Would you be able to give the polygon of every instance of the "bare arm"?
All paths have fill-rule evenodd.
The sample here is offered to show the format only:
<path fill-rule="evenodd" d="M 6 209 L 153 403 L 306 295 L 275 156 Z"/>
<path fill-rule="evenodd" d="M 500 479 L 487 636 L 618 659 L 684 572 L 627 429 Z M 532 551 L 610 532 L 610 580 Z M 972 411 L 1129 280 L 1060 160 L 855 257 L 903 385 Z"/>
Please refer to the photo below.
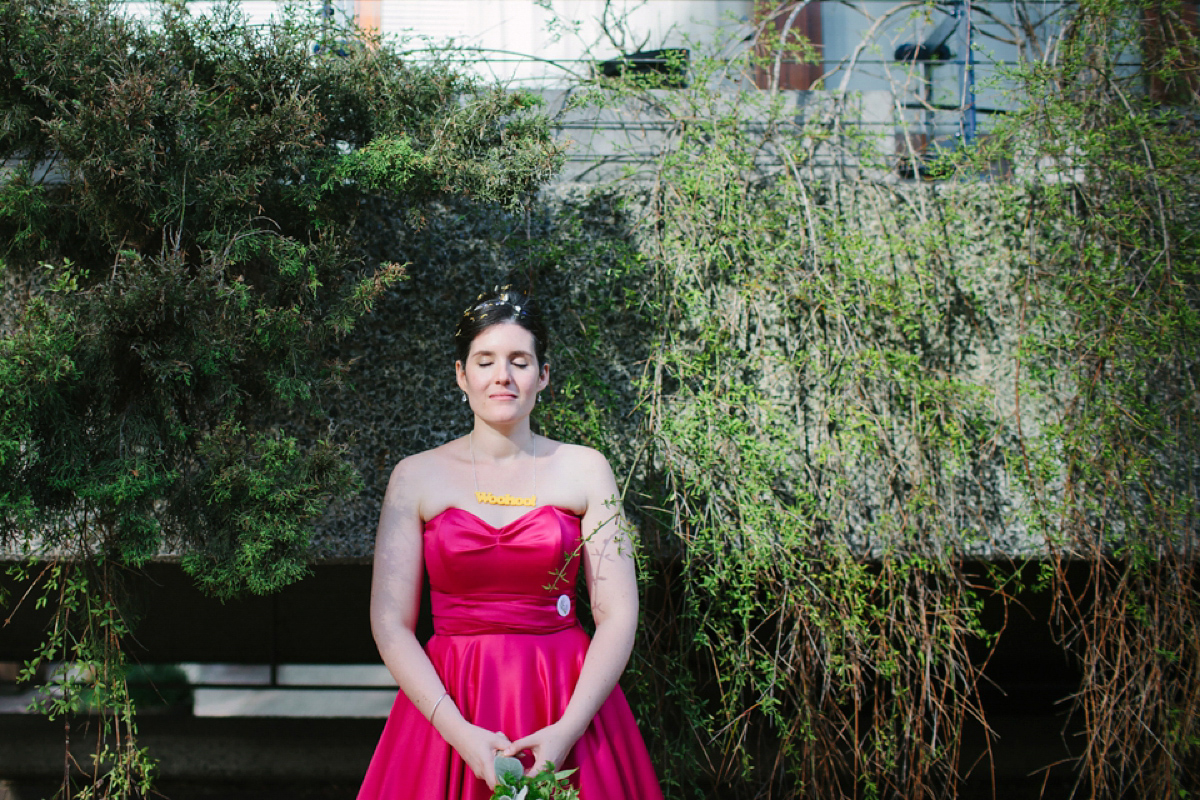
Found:
<path fill-rule="evenodd" d="M 415 635 L 423 574 L 422 526 L 418 498 L 418 470 L 414 469 L 413 459 L 405 459 L 393 471 L 384 500 L 376 540 L 372 580 L 370 612 L 372 631 L 382 658 L 400 688 L 426 718 L 430 718 L 437 731 L 460 755 L 476 776 L 495 787 L 494 754 L 510 743 L 503 733 L 488 731 L 464 719 L 452 697 L 444 697 L 446 689 Z"/>
<path fill-rule="evenodd" d="M 637 585 L 630 533 L 621 513 L 618 491 L 611 469 L 600 453 L 588 449 L 581 458 L 577 474 L 586 481 L 588 502 L 582 525 L 584 540 L 583 561 L 595 627 L 595 632 L 574 691 L 563 716 L 557 722 L 510 745 L 505 754 L 513 755 L 527 749 L 533 751 L 534 761 L 530 774 L 540 771 L 548 762 L 559 766 L 613 690 L 628 661 L 635 637 L 638 613 Z"/>

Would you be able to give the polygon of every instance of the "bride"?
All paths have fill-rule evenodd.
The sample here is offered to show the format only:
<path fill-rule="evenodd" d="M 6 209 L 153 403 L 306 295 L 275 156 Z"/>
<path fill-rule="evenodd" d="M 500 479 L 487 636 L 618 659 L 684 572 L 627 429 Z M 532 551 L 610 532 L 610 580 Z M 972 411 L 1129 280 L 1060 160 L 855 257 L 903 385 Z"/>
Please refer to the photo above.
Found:
<path fill-rule="evenodd" d="M 401 688 L 358 797 L 433 800 L 490 798 L 497 781 L 493 762 L 498 755 L 520 757 L 531 775 L 549 766 L 578 769 L 570 778 L 584 800 L 651 800 L 662 796 L 640 734 L 617 682 L 628 661 L 636 632 L 638 605 L 634 560 L 613 474 L 604 456 L 590 448 L 555 441 L 533 433 L 529 416 L 549 379 L 546 327 L 532 298 L 507 288 L 480 296 L 464 313 L 455 333 L 457 383 L 475 416 L 471 432 L 439 447 L 405 458 L 395 467 L 386 492 L 376 538 L 371 603 L 372 628 L 381 656 Z M 590 640 L 576 619 L 575 577 L 582 566 L 595 630 Z M 423 582 L 428 578 L 435 633 L 423 648 L 415 634 Z"/>

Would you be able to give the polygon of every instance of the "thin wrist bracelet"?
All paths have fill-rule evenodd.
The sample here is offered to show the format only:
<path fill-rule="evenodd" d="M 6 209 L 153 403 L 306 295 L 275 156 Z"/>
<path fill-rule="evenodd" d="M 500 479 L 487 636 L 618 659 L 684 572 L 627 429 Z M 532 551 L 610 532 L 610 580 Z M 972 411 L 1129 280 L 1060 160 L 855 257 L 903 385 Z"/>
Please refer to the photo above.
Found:
<path fill-rule="evenodd" d="M 433 706 L 428 717 L 428 721 L 432 724 L 433 718 L 440 704 L 449 696 L 449 692 L 444 692 L 438 699 Z"/>

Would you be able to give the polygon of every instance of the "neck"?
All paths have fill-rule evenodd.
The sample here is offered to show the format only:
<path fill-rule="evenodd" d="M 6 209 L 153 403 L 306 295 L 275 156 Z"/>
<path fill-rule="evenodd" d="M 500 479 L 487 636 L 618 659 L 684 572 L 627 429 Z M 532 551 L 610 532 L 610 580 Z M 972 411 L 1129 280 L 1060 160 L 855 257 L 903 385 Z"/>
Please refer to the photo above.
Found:
<path fill-rule="evenodd" d="M 533 439 L 534 435 L 527 419 L 508 427 L 501 428 L 483 423 L 477 419 L 472 434 L 474 450 L 477 456 L 483 456 L 493 460 L 503 460 L 526 454 L 532 454 Z"/>
<path fill-rule="evenodd" d="M 490 492 L 481 490 L 479 482 L 479 470 L 476 453 L 475 434 L 482 428 L 478 424 L 468 438 L 476 502 L 482 504 L 497 505 L 536 506 L 536 440 L 527 424 L 521 428 L 529 433 L 529 459 L 520 459 L 524 452 L 523 447 L 509 435 L 491 434 L 492 448 L 490 456 L 494 472 L 496 467 L 506 471 L 510 466 L 527 460 L 531 467 L 531 483 L 532 493 L 527 496 L 497 495 Z M 506 456 L 497 456 L 502 449 L 510 453 Z"/>

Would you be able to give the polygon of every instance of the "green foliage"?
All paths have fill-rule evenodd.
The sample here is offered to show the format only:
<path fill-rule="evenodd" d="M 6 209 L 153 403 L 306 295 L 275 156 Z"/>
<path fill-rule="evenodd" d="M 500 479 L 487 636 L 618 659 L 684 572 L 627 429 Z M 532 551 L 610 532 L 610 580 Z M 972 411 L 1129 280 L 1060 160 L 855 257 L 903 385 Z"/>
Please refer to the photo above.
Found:
<path fill-rule="evenodd" d="M 978 672 L 966 650 L 978 637 L 978 597 L 957 562 L 994 515 L 987 495 L 963 490 L 998 473 L 1003 463 L 987 443 L 1002 426 L 987 406 L 986 395 L 966 381 L 961 363 L 974 345 L 968 318 L 977 308 L 963 264 L 947 254 L 965 250 L 957 225 L 934 224 L 866 186 L 830 191 L 802 227 L 779 210 L 802 208 L 811 185 L 797 179 L 755 183 L 751 166 L 725 156 L 755 149 L 739 125 L 712 125 L 664 159 L 659 255 L 670 312 L 653 327 L 660 333 L 653 379 L 643 386 L 675 535 L 679 538 L 688 590 L 683 620 L 710 663 L 713 699 L 693 707 L 722 759 L 713 783 L 738 780 L 769 785 L 780 794 L 836 788 L 845 796 L 933 794 L 954 783 L 957 727 L 971 711 Z M 930 297 L 962 297 L 957 309 L 930 303 Z"/>
<path fill-rule="evenodd" d="M 424 143 L 404 133 L 381 136 L 340 160 L 329 186 L 348 180 L 365 188 L 420 194 L 451 192 L 467 194 L 478 199 L 502 202 L 515 209 L 524 198 L 514 187 L 530 186 L 530 176 L 550 177 L 559 165 L 559 151 L 551 144 L 544 118 L 529 113 L 534 105 L 528 96 L 496 89 L 476 96 L 473 102 L 450 112 L 441 121 L 440 139 Z"/>
<path fill-rule="evenodd" d="M 167 551 L 179 554 L 200 585 L 220 596 L 272 591 L 304 575 L 312 526 L 333 499 L 355 492 L 360 482 L 344 456 L 346 443 L 300 438 L 324 413 L 325 396 L 342 380 L 346 368 L 325 355 L 405 275 L 402 266 L 365 259 L 360 243 L 370 230 L 360 213 L 368 208 L 419 222 L 425 202 L 457 195 L 517 208 L 554 172 L 561 158 L 543 117 L 526 96 L 478 86 L 445 65 L 414 66 L 387 44 L 295 12 L 266 26 L 249 26 L 231 2 L 204 16 L 191 16 L 180 3 L 164 3 L 152 24 L 124 17 L 120 3 L 36 0 L 0 5 L 0 160 L 15 166 L 0 173 L 0 249 L 8 290 L 0 318 L 0 544 L 10 553 L 134 568 Z M 120 642 L 127 629 L 108 628 L 103 652 L 92 652 L 97 630 L 84 623 L 72 659 L 98 683 L 91 695 L 103 706 L 132 716 L 134 703 L 124 688 Z M 81 585 L 49 599 L 76 620 L 116 612 L 113 607 L 62 604 L 117 601 L 104 584 Z M 142 793 L 149 772 L 120 757 L 109 778 L 79 792 Z M 64 657 L 68 627 L 53 630 L 46 645 Z M 110 763 L 99 753 L 93 777 Z"/>
<path fill-rule="evenodd" d="M 626 680 L 641 719 L 663 721 L 650 733 L 675 796 L 941 796 L 955 791 L 960 728 L 978 709 L 979 664 L 968 648 L 993 641 L 978 617 L 989 579 L 963 574 L 961 561 L 1004 516 L 992 489 L 1003 482 L 1007 432 L 972 368 L 988 303 L 1005 290 L 977 273 L 975 253 L 991 244 L 978 212 L 992 198 L 963 191 L 898 188 L 831 179 L 814 170 L 818 152 L 859 153 L 860 142 L 797 123 L 772 94 L 714 92 L 706 76 L 732 67 L 699 59 L 687 90 L 647 97 L 639 84 L 607 83 L 589 95 L 593 104 L 655 110 L 676 133 L 655 164 L 653 189 L 629 188 L 625 203 L 632 247 L 619 248 L 602 284 L 570 307 L 581 330 L 601 330 L 614 310 L 641 336 L 640 348 L 615 356 L 636 369 L 636 446 L 606 443 L 613 430 L 630 430 L 626 399 L 594 365 L 606 363 L 603 343 L 579 344 L 571 333 L 567 378 L 558 377 L 556 402 L 542 417 L 556 429 L 626 455 L 627 501 L 640 518 L 646 587 L 644 642 Z"/>
<path fill-rule="evenodd" d="M 80 728 L 96 728 L 96 745 L 83 780 L 76 782 L 66 773 L 58 796 L 82 798 L 145 796 L 153 783 L 154 763 L 146 748 L 137 746 L 137 723 L 131 682 L 122 641 L 131 631 L 117 598 L 120 594 L 121 568 L 101 558 L 88 563 L 51 562 L 9 568 L 10 576 L 32 581 L 26 599 L 53 610 L 51 631 L 18 678 L 29 681 L 41 670 L 50 671 L 31 707 L 51 719 L 62 719 L 69 733 L 73 723 Z"/>
<path fill-rule="evenodd" d="M 233 596 L 243 585 L 257 593 L 268 593 L 305 575 L 308 538 L 308 522 L 320 513 L 330 498 L 330 487 L 353 484 L 354 475 L 339 449 L 323 441 L 305 453 L 294 439 L 266 433 L 249 434 L 233 423 L 220 426 L 201 442 L 197 451 L 206 468 L 200 482 L 207 493 L 194 509 L 207 526 L 206 534 L 184 553 L 183 566 L 209 592 L 220 597 Z M 265 530 L 273 533 L 268 537 L 261 535 Z"/>
<path fill-rule="evenodd" d="M 666 93 L 630 77 L 591 84 L 577 102 L 655 119 L 671 133 L 644 183 L 604 190 L 625 198 L 628 249 L 569 316 L 582 330 L 598 330 L 616 309 L 643 340 L 614 359 L 635 365 L 636 403 L 613 386 L 605 342 L 573 347 L 546 424 L 622 455 L 627 497 L 641 524 L 645 587 L 643 637 L 625 682 L 674 797 L 954 797 L 960 791 L 962 730 L 983 712 L 977 692 L 988 650 L 1004 632 L 983 627 L 982 602 L 1007 598 L 1004 557 L 1043 557 L 1042 583 L 1054 593 L 1057 631 L 1085 668 L 1076 703 L 1089 731 L 1079 770 L 1080 790 L 1098 797 L 1179 796 L 1196 791 L 1200 599 L 1196 584 L 1197 314 L 1196 94 L 1185 67 L 1196 40 L 1176 6 L 1154 3 L 1155 24 L 1176 35 L 1175 44 L 1133 69 L 1145 29 L 1142 5 L 1115 0 L 1072 8 L 1051 59 L 1020 66 L 1011 77 L 1028 101 L 976 146 L 944 157 L 926 186 L 875 180 L 890 165 L 854 130 L 851 98 L 831 97 L 829 115 L 805 124 L 773 94 L 723 90 L 755 64 L 693 58 L 687 87 Z M 1094 570 L 1084 596 L 1064 578 L 1068 561 L 1084 558 Z M 997 558 L 997 567 L 967 573 L 968 558 Z"/>
<path fill-rule="evenodd" d="M 1043 431 L 1025 436 L 1021 475 L 1037 505 L 1031 518 L 1056 562 L 1083 558 L 1091 567 L 1085 604 L 1055 571 L 1054 588 L 1063 598 L 1055 630 L 1081 663 L 1084 677 L 1074 703 L 1090 730 L 1080 761 L 1080 782 L 1097 796 L 1183 796 L 1200 788 L 1195 720 L 1200 708 L 1200 605 L 1195 556 L 1198 539 L 1197 449 L 1200 415 L 1194 384 L 1200 357 L 1200 236 L 1196 202 L 1200 157 L 1195 74 L 1197 39 L 1177 3 L 1086 2 L 1073 17 L 1071 34 L 1056 49 L 1056 69 L 1031 69 L 1020 75 L 1026 90 L 1041 98 L 997 131 L 996 144 L 1012 154 L 1034 146 L 1054 159 L 1056 169 L 1030 176 L 1035 185 L 1026 204 L 1027 238 L 1046 255 L 1020 288 L 1028 303 L 1022 366 L 1030 392 L 1056 396 L 1055 412 Z M 1123 68 L 1131 54 L 1141 54 L 1141 70 Z"/>
<path fill-rule="evenodd" d="M 124 19 L 103 3 L 44 2 L 4 6 L 0 19 L 7 47 L 0 68 L 5 118 L 0 138 L 2 157 L 23 159 L 2 181 L 5 263 L 29 299 L 11 295 L 5 311 L 13 320 L 0 346 L 5 535 L 10 539 L 34 527 L 39 545 L 52 552 L 81 534 L 70 522 L 84 507 L 94 514 L 85 552 L 106 552 L 137 564 L 169 543 L 187 541 L 198 564 L 210 561 L 206 541 L 225 553 L 230 530 L 265 540 L 254 567 L 221 584 L 227 592 L 278 585 L 253 576 L 273 552 L 303 552 L 303 529 L 330 497 L 354 487 L 332 444 L 305 445 L 261 428 L 270 408 L 319 413 L 321 388 L 338 379 L 339 367 L 318 357 L 327 342 L 345 333 L 404 272 L 387 264 L 359 273 L 353 210 L 372 193 L 387 191 L 408 206 L 450 192 L 501 203 L 516 203 L 554 170 L 558 154 L 525 95 L 479 90 L 446 67 L 414 68 L 381 43 L 365 41 L 342 57 L 309 55 L 312 42 L 326 33 L 317 20 L 287 19 L 263 29 L 247 26 L 232 5 L 200 18 L 166 5 L 155 26 Z M 364 168 L 398 143 L 426 165 L 418 182 L 373 177 Z"/>
<path fill-rule="evenodd" d="M 497 785 L 493 795 L 494 800 L 579 800 L 579 791 L 570 786 L 568 779 L 577 769 L 557 771 L 552 764 L 533 776 L 526 776 L 524 768 L 519 760 L 506 757 L 496 757 Z"/>

